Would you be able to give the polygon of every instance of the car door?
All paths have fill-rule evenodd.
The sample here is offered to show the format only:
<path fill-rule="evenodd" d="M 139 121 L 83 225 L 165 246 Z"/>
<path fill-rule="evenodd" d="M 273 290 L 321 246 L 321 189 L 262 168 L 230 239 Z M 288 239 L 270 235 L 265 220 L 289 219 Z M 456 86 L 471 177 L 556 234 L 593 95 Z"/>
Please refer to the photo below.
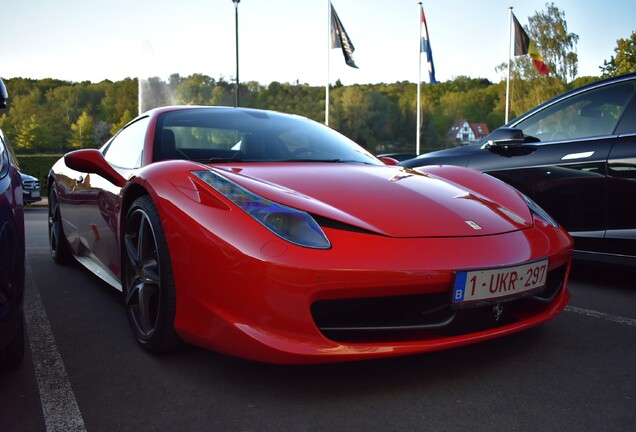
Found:
<path fill-rule="evenodd" d="M 608 183 L 607 228 L 605 239 L 601 252 L 608 252 L 627 255 L 636 255 L 636 96 L 633 97 L 616 131 L 618 136 L 610 152 L 608 163 Z"/>
<path fill-rule="evenodd" d="M 561 224 L 572 233 L 579 232 L 583 235 L 602 237 L 605 229 L 605 167 L 612 139 L 594 139 L 583 143 L 568 141 L 553 141 L 545 143 L 525 144 L 519 147 L 507 149 L 492 149 L 481 152 L 471 158 L 468 166 L 488 173 L 515 187 L 536 201 Z"/>
<path fill-rule="evenodd" d="M 75 200 L 82 205 L 76 208 L 79 241 L 83 248 L 82 255 L 96 262 L 103 268 L 107 269 L 114 275 L 118 275 L 120 264 L 119 254 L 120 250 L 118 231 L 120 200 L 120 188 L 104 178 L 96 174 L 83 174 L 78 179 L 78 191 L 85 191 L 85 200 Z M 133 169 L 141 167 L 142 153 L 148 121 L 146 117 L 128 125 L 118 133 L 103 150 L 105 160 L 119 172 L 125 178 L 129 177 Z"/>
<path fill-rule="evenodd" d="M 470 159 L 469 166 L 489 173 L 514 186 L 531 197 L 546 210 L 577 239 L 577 247 L 584 246 L 585 242 L 596 243 L 604 238 L 608 220 L 606 208 L 608 200 L 608 159 L 613 147 L 623 139 L 616 132 L 617 125 L 634 92 L 634 84 L 630 82 L 621 82 L 589 89 L 583 92 L 571 94 L 516 121 L 511 126 L 522 130 L 528 142 L 517 146 L 484 148 Z"/>

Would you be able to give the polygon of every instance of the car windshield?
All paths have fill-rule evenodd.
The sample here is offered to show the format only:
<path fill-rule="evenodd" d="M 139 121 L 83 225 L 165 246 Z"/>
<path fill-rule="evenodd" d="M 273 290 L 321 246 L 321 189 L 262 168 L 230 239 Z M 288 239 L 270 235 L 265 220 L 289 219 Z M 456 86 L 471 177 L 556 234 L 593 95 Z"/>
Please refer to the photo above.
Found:
<path fill-rule="evenodd" d="M 373 164 L 382 165 L 380 161 L 354 142 L 328 127 L 302 117 L 259 110 L 224 108 L 194 108 L 165 113 L 158 119 L 154 145 L 154 160 L 177 159 L 188 159 L 208 163 L 237 162 L 339 162 Z"/>

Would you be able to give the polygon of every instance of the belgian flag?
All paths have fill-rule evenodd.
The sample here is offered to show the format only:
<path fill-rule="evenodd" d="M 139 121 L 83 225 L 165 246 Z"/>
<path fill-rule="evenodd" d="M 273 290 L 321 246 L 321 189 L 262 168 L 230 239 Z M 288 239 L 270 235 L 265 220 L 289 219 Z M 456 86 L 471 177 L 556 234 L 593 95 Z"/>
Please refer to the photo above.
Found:
<path fill-rule="evenodd" d="M 529 38 L 527 34 L 514 15 L 512 15 L 514 21 L 515 31 L 515 47 L 514 54 L 515 56 L 529 54 L 539 74 L 544 75 L 549 75 L 549 70 L 544 62 L 543 58 L 539 53 L 535 42 Z"/>

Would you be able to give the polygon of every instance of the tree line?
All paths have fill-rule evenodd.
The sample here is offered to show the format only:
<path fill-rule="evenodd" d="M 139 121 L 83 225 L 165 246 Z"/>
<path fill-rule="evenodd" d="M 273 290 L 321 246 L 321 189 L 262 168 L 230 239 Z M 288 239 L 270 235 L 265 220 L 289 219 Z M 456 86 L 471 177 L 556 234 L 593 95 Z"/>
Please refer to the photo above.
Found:
<path fill-rule="evenodd" d="M 61 153 L 74 149 L 99 147 L 138 114 L 139 88 L 144 109 L 170 104 L 213 105 L 233 106 L 235 86 L 222 78 L 217 80 L 202 74 L 194 74 L 184 78 L 174 73 L 166 82 L 156 77 L 139 82 L 137 78 L 127 78 L 121 81 L 83 82 L 78 83 L 52 79 L 11 78 L 5 81 L 10 95 L 8 107 L 0 118 L 0 127 L 18 154 Z M 416 127 L 416 84 L 408 82 L 344 86 L 337 82 L 330 91 L 330 126 L 372 151 L 414 151 Z M 456 118 L 464 118 L 471 122 L 487 123 L 491 130 L 504 123 L 505 82 L 494 84 L 486 80 L 461 76 L 439 84 L 422 86 L 422 148 L 429 149 L 444 147 L 446 132 Z M 266 86 L 252 81 L 239 85 L 241 106 L 298 114 L 323 123 L 325 115 L 325 88 L 306 84 L 273 82 Z M 538 78 L 530 81 L 513 80 L 513 116 L 568 88 L 557 78 Z"/>

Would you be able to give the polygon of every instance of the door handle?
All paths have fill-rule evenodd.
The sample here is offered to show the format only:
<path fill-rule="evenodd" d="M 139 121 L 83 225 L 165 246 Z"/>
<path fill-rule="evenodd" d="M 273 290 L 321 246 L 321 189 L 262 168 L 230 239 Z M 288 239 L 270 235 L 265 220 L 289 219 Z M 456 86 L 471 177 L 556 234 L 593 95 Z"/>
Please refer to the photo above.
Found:
<path fill-rule="evenodd" d="M 594 151 L 589 151 L 585 152 L 575 153 L 568 154 L 562 157 L 561 160 L 569 160 L 582 159 L 591 157 L 594 153 Z"/>

